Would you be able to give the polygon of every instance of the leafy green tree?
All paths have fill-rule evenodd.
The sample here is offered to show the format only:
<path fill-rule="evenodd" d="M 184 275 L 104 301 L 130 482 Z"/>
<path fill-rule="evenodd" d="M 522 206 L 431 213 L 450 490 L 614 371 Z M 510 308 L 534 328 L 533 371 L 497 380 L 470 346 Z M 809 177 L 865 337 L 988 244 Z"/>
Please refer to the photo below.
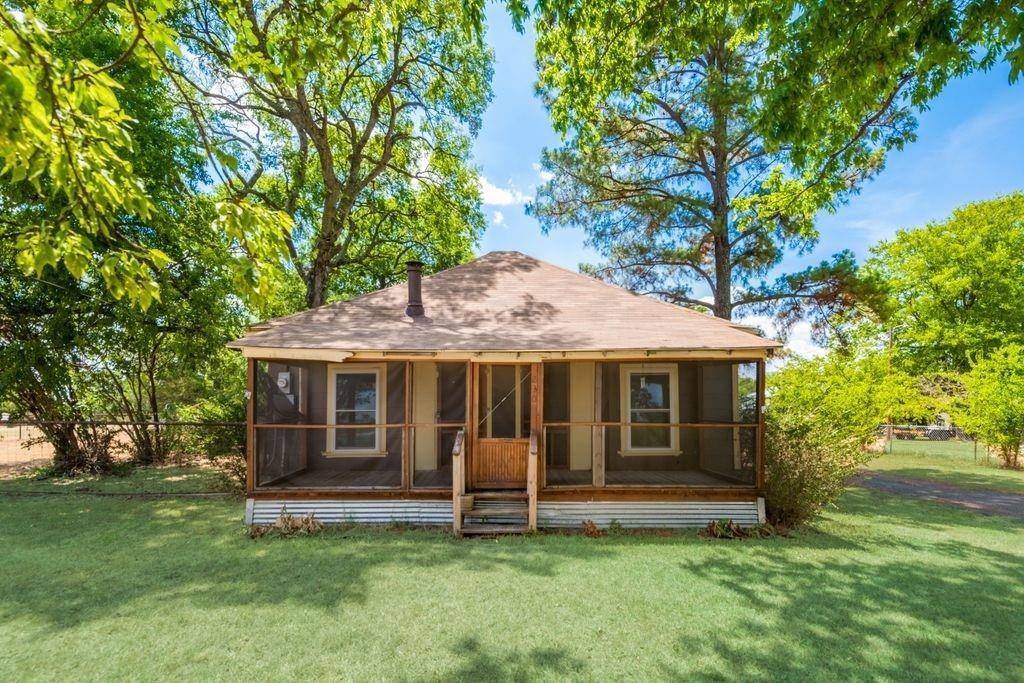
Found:
<path fill-rule="evenodd" d="M 1024 347 L 1018 344 L 1011 344 L 997 350 L 977 362 L 971 370 L 962 377 L 966 391 L 962 408 L 957 417 L 958 423 L 987 443 L 996 447 L 1007 468 L 1020 468 L 1020 453 L 1024 437 Z"/>
<path fill-rule="evenodd" d="M 1024 343 L 1024 284 L 1024 193 L 1015 193 L 994 199 L 970 204 L 955 210 L 947 220 L 911 230 L 900 231 L 894 238 L 875 247 L 864 269 L 881 284 L 887 296 L 870 308 L 862 309 L 854 321 L 865 322 L 883 345 L 892 345 L 908 368 L 917 373 L 965 372 L 974 361 L 1009 343 Z"/>
<path fill-rule="evenodd" d="M 99 274 L 115 297 L 127 296 L 145 306 L 158 295 L 153 278 L 166 256 L 131 243 L 119 229 L 125 219 L 145 220 L 153 205 L 129 160 L 134 146 L 129 118 L 119 100 L 124 92 L 116 68 L 133 56 L 158 73 L 174 75 L 174 57 L 183 55 L 176 22 L 189 13 L 240 38 L 229 47 L 238 50 L 237 70 L 259 71 L 259 48 L 273 48 L 267 68 L 290 80 L 327 50 L 340 64 L 363 46 L 360 36 L 384 34 L 396 17 L 448 11 L 468 38 L 480 38 L 484 2 L 427 6 L 412 0 L 390 3 L 364 3 L 323 0 L 282 5 L 262 16 L 279 18 L 285 10 L 306 36 L 261 43 L 261 29 L 273 22 L 247 27 L 230 21 L 220 28 L 219 3 L 197 4 L 188 0 L 98 0 L 94 2 L 4 0 L 0 10 L 0 159 L 0 175 L 16 182 L 27 178 L 41 195 L 65 201 L 66 210 L 49 221 L 21 225 L 17 235 L 20 265 L 39 274 L 62 264 L 77 276 Z M 1024 58 L 1020 4 L 1012 0 L 901 0 L 884 3 L 787 2 L 752 5 L 752 13 L 766 18 L 770 41 L 781 55 L 764 77 L 780 85 L 762 93 L 770 138 L 808 151 L 833 149 L 830 145 L 813 145 L 827 130 L 819 124 L 832 118 L 855 123 L 864 105 L 896 80 L 914 79 L 913 101 L 921 105 L 951 77 L 1005 56 L 1017 74 Z M 285 252 L 290 213 L 269 210 L 270 203 L 257 200 L 245 178 L 230 172 L 219 179 L 226 185 L 217 225 L 231 240 L 241 291 L 266 298 L 279 260 Z M 57 54 L 55 39 L 98 24 L 121 36 L 119 53 L 104 62 Z M 584 8 L 583 24 L 601 19 L 602 7 L 576 0 L 545 0 L 534 7 L 524 0 L 508 0 L 513 20 L 521 27 L 533 10 L 545 28 L 552 18 L 573 23 Z M 232 170 L 245 164 L 207 128 L 205 111 L 189 108 L 212 166 Z M 654 35 L 658 6 L 644 7 L 626 40 Z M 607 72 L 578 72 L 570 79 L 583 86 L 592 77 L 622 76 L 621 61 L 616 59 Z M 817 286 L 813 281 L 798 281 L 802 292 Z M 672 7 L 664 10 L 669 18 L 687 13 Z M 608 34 L 599 34 L 586 48 L 603 43 Z M 319 41 L 308 31 L 321 28 Z M 225 44 L 209 46 L 223 52 Z"/>
<path fill-rule="evenodd" d="M 766 102 L 781 84 L 769 78 L 790 48 L 772 36 L 794 21 L 777 3 L 690 2 L 683 12 L 671 6 L 608 2 L 584 6 L 539 24 L 540 86 L 557 127 L 568 137 L 563 148 L 545 152 L 544 165 L 555 177 L 540 189 L 534 209 L 547 229 L 567 225 L 584 228 L 590 244 L 608 259 L 594 271 L 627 287 L 680 304 L 709 307 L 717 317 L 731 318 L 736 310 L 782 309 L 789 317 L 813 306 L 836 307 L 856 280 L 853 258 L 847 251 L 804 271 L 768 279 L 788 249 L 806 251 L 816 243 L 815 214 L 833 209 L 881 168 L 885 150 L 912 139 L 913 121 L 905 107 L 896 104 L 904 88 L 899 82 L 877 90 L 857 110 L 838 117 L 836 108 L 816 112 L 816 139 L 796 142 L 773 139 Z M 814 95 L 789 92 L 795 103 Z M 700 296 L 703 290 L 711 292 L 710 305 Z"/>
<path fill-rule="evenodd" d="M 235 356 L 223 344 L 240 333 L 250 315 L 235 295 L 233 277 L 225 255 L 227 244 L 209 240 L 209 223 L 214 209 L 212 201 L 200 200 L 175 209 L 174 222 L 160 224 L 146 243 L 158 244 L 171 260 L 172 266 L 159 274 L 157 281 L 164 296 L 144 311 L 128 302 L 118 302 L 95 320 L 89 332 L 79 337 L 80 380 L 104 411 L 131 423 L 125 429 L 137 460 L 143 463 L 163 461 L 174 444 L 163 428 L 145 424 L 177 419 L 183 408 L 216 395 L 209 385 L 211 380 L 235 391 L 228 405 L 242 404 L 244 371 L 236 364 L 224 367 L 222 356 Z M 90 293 L 102 300 L 103 290 Z"/>
<path fill-rule="evenodd" d="M 1020 19 L 1019 9 L 1004 2 L 862 4 L 853 9 L 842 3 L 773 1 L 746 3 L 694 2 L 681 7 L 662 3 L 602 2 L 545 2 L 538 23 L 539 87 L 566 144 L 546 152 L 544 163 L 554 178 L 540 189 L 533 209 L 546 227 L 579 226 L 606 261 L 590 270 L 625 286 L 680 304 L 710 308 L 715 315 L 729 319 L 736 310 L 777 313 L 786 322 L 811 310 L 829 314 L 872 292 L 857 278 L 852 256 L 844 252 L 801 272 L 775 275 L 787 250 L 804 251 L 816 244 L 815 214 L 835 209 L 882 167 L 886 151 L 914 140 L 915 111 L 954 76 L 988 65 L 1002 53 L 1015 60 L 1010 32 L 994 33 Z M 974 56 L 978 46 L 992 47 L 985 58 Z"/>
<path fill-rule="evenodd" d="M 130 241 L 125 224 L 151 219 L 155 203 L 131 162 L 136 144 L 129 115 L 120 101 L 126 90 L 116 76 L 120 66 L 134 59 L 172 90 L 192 120 L 197 143 L 222 190 L 214 227 L 227 236 L 240 295 L 271 297 L 282 260 L 290 260 L 307 283 L 311 305 L 322 302 L 336 269 L 384 263 L 374 251 L 400 245 L 439 268 L 466 257 L 482 227 L 474 169 L 468 165 L 469 137 L 489 96 L 490 54 L 481 44 L 483 2 L 403 0 L 391 3 L 359 3 L 337 0 L 297 3 L 229 3 L 216 0 L 117 0 L 84 5 L 66 0 L 0 3 L 0 34 L 6 49 L 0 53 L 0 175 L 14 182 L 28 181 L 40 195 L 64 203 L 64 212 L 18 227 L 19 265 L 38 276 L 60 264 L 77 277 L 98 272 L 115 298 L 125 296 L 144 307 L 160 296 L 155 274 L 168 263 L 166 254 Z M 119 38 L 117 52 L 104 60 L 60 53 L 59 45 L 71 34 L 101 28 Z M 249 122 L 260 127 L 269 144 L 247 138 Z M 300 235 L 291 236 L 292 219 L 301 220 Z M 235 86 L 247 89 L 241 98 L 229 94 Z"/>
<path fill-rule="evenodd" d="M 416 0 L 358 5 L 345 0 L 324 0 L 314 3 L 195 0 L 176 26 L 190 58 L 178 60 L 175 81 L 196 97 L 194 107 L 207 112 L 208 145 L 219 176 L 241 196 L 290 217 L 296 228 L 286 239 L 290 263 L 305 285 L 305 307 L 323 304 L 333 288 L 342 294 L 352 290 L 350 274 L 372 286 L 392 280 L 401 271 L 394 266 L 417 254 L 433 267 L 446 267 L 467 258 L 485 224 L 479 208 L 477 172 L 469 163 L 470 143 L 490 94 L 491 53 L 468 28 L 478 22 L 477 7 L 453 0 Z"/>
<path fill-rule="evenodd" d="M 59 212 L 45 212 L 18 226 L 12 237 L 17 241 L 19 266 L 38 276 L 61 265 L 77 278 L 99 275 L 114 298 L 126 297 L 144 308 L 160 296 L 154 275 L 168 264 L 167 256 L 158 249 L 132 241 L 127 228 L 133 223 L 151 220 L 157 207 L 132 159 L 137 150 L 132 119 L 122 100 L 132 95 L 118 77 L 127 62 L 149 70 L 158 84 L 169 54 L 178 51 L 175 34 L 166 21 L 173 4 L 170 0 L 79 3 L 66 0 L 43 2 L 0 2 L 0 143 L 0 180 L 28 184 L 41 202 L 62 206 Z M 218 206 L 217 227 L 231 240 L 236 273 L 243 294 L 266 294 L 272 284 L 273 266 L 284 252 L 284 237 L 289 227 L 288 217 L 230 194 Z M 117 40 L 101 57 L 66 51 L 67 44 L 101 30 Z"/>
<path fill-rule="evenodd" d="M 879 93 L 888 92 L 898 83 L 903 97 L 914 106 L 923 106 L 953 79 L 978 69 L 987 69 L 1003 58 L 1010 66 L 1010 81 L 1016 81 L 1024 65 L 1024 9 L 1017 0 L 895 0 L 882 3 L 840 3 L 823 0 L 805 0 L 778 4 L 782 11 L 790 13 L 791 21 L 776 25 L 771 32 L 771 40 L 785 46 L 769 77 L 783 86 L 766 92 L 766 109 L 771 120 L 771 136 L 779 140 L 804 140 L 806 145 L 828 131 L 821 126 L 821 112 L 853 121 L 865 106 L 871 106 Z"/>
<path fill-rule="evenodd" d="M 194 151 L 195 132 L 188 119 L 179 116 L 162 82 L 133 57 L 122 61 L 111 73 L 127 85 L 121 99 L 135 139 L 141 143 L 127 158 L 153 205 L 148 220 L 126 219 L 119 225 L 120 236 L 145 249 L 156 249 L 166 256 L 166 266 L 151 276 L 163 295 L 143 309 L 127 298 L 115 299 L 103 280 L 94 276 L 79 278 L 66 268 L 50 269 L 41 277 L 27 277 L 18 262 L 20 251 L 13 238 L 0 240 L 0 398 L 16 404 L 19 413 L 44 421 L 43 431 L 55 450 L 57 468 L 69 472 L 102 468 L 108 463 L 109 434 L 80 424 L 84 419 L 109 416 L 137 420 L 157 420 L 167 416 L 168 403 L 195 400 L 186 384 L 209 373 L 224 342 L 240 330 L 246 313 L 237 295 L 232 240 L 223 232 L 210 228 L 216 212 L 213 200 L 195 194 L 205 179 L 203 158 Z M 9 235 L 17 235 L 21 225 L 51 221 L 66 210 L 67 198 L 41 193 L 33 182 L 6 178 L 0 184 L 0 224 Z M 68 34 L 53 44 L 54 51 L 71 59 L 107 60 L 120 52 L 119 38 L 107 28 L 95 26 Z M 146 461 L 160 454 L 159 433 L 141 428 L 127 430 L 137 456 Z M 116 257 L 118 244 L 96 241 L 92 247 L 98 258 Z"/>

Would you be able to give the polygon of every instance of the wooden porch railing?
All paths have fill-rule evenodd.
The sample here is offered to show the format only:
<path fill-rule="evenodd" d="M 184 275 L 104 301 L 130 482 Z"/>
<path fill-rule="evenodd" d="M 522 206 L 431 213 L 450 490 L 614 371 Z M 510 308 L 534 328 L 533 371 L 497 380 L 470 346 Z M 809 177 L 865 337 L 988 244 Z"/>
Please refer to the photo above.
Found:
<path fill-rule="evenodd" d="M 531 531 L 537 531 L 537 505 L 539 459 L 538 433 L 535 429 L 531 434 L 530 438 L 527 465 L 527 487 L 528 509 L 528 529 Z"/>
<path fill-rule="evenodd" d="M 463 518 L 462 511 L 463 498 L 465 494 L 465 429 L 460 429 L 456 436 L 453 448 L 452 457 L 453 531 L 456 535 L 461 535 Z"/>

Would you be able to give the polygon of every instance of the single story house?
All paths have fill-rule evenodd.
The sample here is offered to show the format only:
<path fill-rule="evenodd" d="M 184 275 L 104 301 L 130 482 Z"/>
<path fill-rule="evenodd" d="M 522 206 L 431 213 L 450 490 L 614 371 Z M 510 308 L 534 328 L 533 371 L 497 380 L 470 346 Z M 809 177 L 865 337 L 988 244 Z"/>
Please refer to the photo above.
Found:
<path fill-rule="evenodd" d="M 248 360 L 248 450 L 246 523 L 270 523 L 283 511 L 313 514 L 323 522 L 399 522 L 451 525 L 458 534 L 512 532 L 543 527 L 620 524 L 625 527 L 697 526 L 726 517 L 746 526 L 764 520 L 762 448 L 765 359 L 780 345 L 742 326 L 649 298 L 516 252 L 493 252 L 460 266 L 423 278 L 419 262 L 408 263 L 408 283 L 262 323 L 228 346 L 241 351 Z"/>

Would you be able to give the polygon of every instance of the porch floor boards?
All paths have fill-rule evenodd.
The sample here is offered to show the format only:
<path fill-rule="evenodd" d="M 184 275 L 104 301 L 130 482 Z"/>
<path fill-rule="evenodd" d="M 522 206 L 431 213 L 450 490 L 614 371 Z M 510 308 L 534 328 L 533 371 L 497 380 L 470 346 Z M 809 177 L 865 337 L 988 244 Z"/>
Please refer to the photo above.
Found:
<path fill-rule="evenodd" d="M 275 487 L 315 488 L 320 487 L 358 487 L 401 488 L 401 472 L 384 470 L 378 471 L 354 470 L 340 471 L 318 470 L 309 470 L 292 475 L 275 483 Z M 450 488 L 452 480 L 452 469 L 418 471 L 414 473 L 414 488 Z"/>
<path fill-rule="evenodd" d="M 702 470 L 687 470 L 683 471 L 661 470 L 638 471 L 605 471 L 605 486 L 631 485 L 682 486 L 735 485 L 735 482 Z M 592 474 L 589 470 L 581 471 L 548 469 L 545 473 L 547 486 L 590 486 L 592 479 Z"/>
<path fill-rule="evenodd" d="M 322 487 L 354 487 L 399 488 L 401 484 L 401 473 L 397 471 L 380 471 L 350 470 L 346 471 L 308 470 L 290 476 L 274 483 L 273 487 L 315 488 Z M 734 481 L 700 470 L 672 471 L 652 470 L 622 472 L 608 471 L 605 476 L 606 486 L 637 485 L 664 486 L 721 486 L 738 485 Z M 592 481 L 591 471 L 548 469 L 545 474 L 547 486 L 590 486 Z M 452 479 L 451 469 L 417 471 L 414 475 L 414 488 L 450 488 Z"/>

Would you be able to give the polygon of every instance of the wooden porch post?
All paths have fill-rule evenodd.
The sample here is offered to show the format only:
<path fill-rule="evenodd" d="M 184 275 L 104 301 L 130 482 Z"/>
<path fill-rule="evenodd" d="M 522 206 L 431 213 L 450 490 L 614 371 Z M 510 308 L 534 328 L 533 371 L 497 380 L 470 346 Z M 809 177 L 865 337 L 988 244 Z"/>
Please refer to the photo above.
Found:
<path fill-rule="evenodd" d="M 531 431 L 527 467 L 528 521 L 528 529 L 535 532 L 537 528 L 537 501 L 540 453 L 543 449 L 543 396 L 542 392 L 543 378 L 543 363 L 536 362 L 531 364 L 531 386 L 530 417 Z"/>
<path fill-rule="evenodd" d="M 247 371 L 246 394 L 247 392 L 246 413 L 246 491 L 248 496 L 254 492 L 255 482 L 255 452 L 256 448 L 255 439 L 255 403 L 256 399 L 255 388 L 255 359 L 249 358 L 246 363 Z"/>
<path fill-rule="evenodd" d="M 452 495 L 453 507 L 452 511 L 453 519 L 453 531 L 457 536 L 462 536 L 463 514 L 463 498 L 465 494 L 464 477 L 465 451 L 465 444 L 466 434 L 464 430 L 460 430 L 456 436 L 452 455 L 453 491 Z"/>
<path fill-rule="evenodd" d="M 764 418 L 765 404 L 765 362 L 762 358 L 757 364 L 757 395 L 756 406 L 757 414 L 755 472 L 756 487 L 763 490 L 765 484 L 764 461 L 764 438 L 765 422 Z"/>
<path fill-rule="evenodd" d="M 605 425 L 597 425 L 592 428 L 592 479 L 594 487 L 605 487 Z M 594 387 L 594 421 L 603 422 L 602 406 L 603 402 L 602 390 L 603 380 L 603 367 L 600 361 L 594 363 L 595 368 Z"/>
<path fill-rule="evenodd" d="M 412 421 L 411 413 L 412 403 L 412 365 L 410 361 L 406 361 L 404 365 L 404 395 L 402 441 L 402 465 L 401 486 L 403 490 L 409 490 L 413 481 L 412 449 L 410 441 L 414 429 L 409 426 Z M 387 441 L 387 434 L 385 429 L 385 444 Z M 389 421 L 385 415 L 385 422 Z"/>
<path fill-rule="evenodd" d="M 467 489 L 467 453 L 471 450 L 470 446 L 475 429 L 475 368 L 473 363 L 467 360 L 465 364 L 465 423 L 464 427 L 456 436 L 452 457 L 453 531 L 457 536 L 462 536 L 463 516 L 463 505 Z"/>

